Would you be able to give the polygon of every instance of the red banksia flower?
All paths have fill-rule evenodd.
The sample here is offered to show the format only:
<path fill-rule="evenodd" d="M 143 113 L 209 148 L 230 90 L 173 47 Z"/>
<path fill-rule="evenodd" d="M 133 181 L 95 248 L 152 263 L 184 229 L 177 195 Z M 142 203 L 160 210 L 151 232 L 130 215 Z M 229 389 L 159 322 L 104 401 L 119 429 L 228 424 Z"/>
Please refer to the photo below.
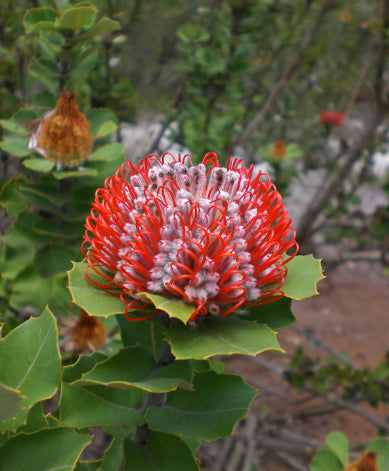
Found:
<path fill-rule="evenodd" d="M 93 145 L 93 139 L 89 122 L 83 113 L 79 111 L 75 93 L 71 91 L 62 91 L 55 109 L 45 114 L 42 119 L 37 130 L 30 138 L 29 145 L 29 150 L 35 150 L 41 154 L 46 158 L 56 163 L 57 167 L 73 168 L 79 166 L 86 160 L 92 149 Z"/>
<path fill-rule="evenodd" d="M 89 275 L 89 268 L 103 276 L 106 282 L 100 285 L 109 293 L 114 288 L 121 288 L 120 297 L 127 306 L 126 313 L 130 309 L 145 309 L 147 300 L 138 293 L 149 292 L 192 304 L 197 308 L 190 321 L 208 313 L 224 316 L 243 305 L 260 304 L 277 299 L 283 295 L 281 289 L 286 273 L 286 263 L 298 252 L 294 232 L 290 225 L 291 221 L 276 189 L 265 173 L 252 178 L 252 167 L 245 169 L 243 160 L 229 160 L 226 168 L 220 167 L 215 153 L 207 153 L 200 165 L 192 166 L 189 156 L 174 158 L 166 153 L 161 159 L 151 154 L 136 167 L 126 162 L 113 177 L 106 179 L 104 188 L 97 190 L 91 213 L 86 222 L 83 251 L 89 265 L 85 275 L 96 284 Z M 289 258 L 282 255 L 292 247 L 294 252 Z M 130 319 L 138 321 L 155 314 Z"/>
<path fill-rule="evenodd" d="M 344 116 L 343 112 L 339 111 L 322 111 L 320 115 L 320 121 L 324 124 L 331 126 L 342 125 L 344 121 Z"/>

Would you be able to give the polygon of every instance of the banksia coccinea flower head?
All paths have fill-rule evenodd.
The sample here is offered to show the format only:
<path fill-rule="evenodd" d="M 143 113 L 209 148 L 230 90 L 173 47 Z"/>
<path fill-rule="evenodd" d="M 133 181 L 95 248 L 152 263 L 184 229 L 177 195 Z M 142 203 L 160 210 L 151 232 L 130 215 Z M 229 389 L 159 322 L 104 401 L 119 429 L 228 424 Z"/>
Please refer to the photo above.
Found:
<path fill-rule="evenodd" d="M 344 116 L 343 112 L 339 111 L 322 111 L 320 115 L 320 121 L 324 124 L 330 126 L 342 125 L 344 121 Z"/>
<path fill-rule="evenodd" d="M 71 91 L 67 91 L 63 90 L 58 101 L 55 109 L 47 113 L 43 116 L 36 132 L 31 137 L 29 141 L 29 150 L 35 150 L 48 159 L 55 162 L 58 168 L 72 168 L 80 166 L 87 158 L 91 151 L 93 146 L 93 139 L 90 124 L 84 114 L 79 111 L 75 93 Z"/>
<path fill-rule="evenodd" d="M 189 156 L 174 158 L 169 154 L 161 158 L 151 155 L 139 163 L 137 168 L 126 162 L 114 176 L 106 180 L 105 187 L 97 190 L 91 213 L 87 219 L 83 250 L 88 262 L 88 267 L 101 274 L 107 282 L 102 285 L 108 293 L 113 288 L 121 287 L 120 297 L 129 309 L 144 308 L 145 304 L 138 295 L 145 291 L 193 304 L 196 308 L 191 320 L 208 313 L 224 316 L 244 304 L 261 304 L 281 297 L 287 262 L 297 251 L 294 232 L 291 228 L 287 212 L 281 201 L 281 197 L 267 175 L 252 176 L 252 168 L 246 169 L 242 160 L 229 160 L 226 168 L 220 167 L 215 153 L 208 153 L 199 165 L 192 166 Z M 293 247 L 294 251 L 291 257 L 285 256 L 286 251 Z M 168 155 L 170 163 L 165 162 Z"/>

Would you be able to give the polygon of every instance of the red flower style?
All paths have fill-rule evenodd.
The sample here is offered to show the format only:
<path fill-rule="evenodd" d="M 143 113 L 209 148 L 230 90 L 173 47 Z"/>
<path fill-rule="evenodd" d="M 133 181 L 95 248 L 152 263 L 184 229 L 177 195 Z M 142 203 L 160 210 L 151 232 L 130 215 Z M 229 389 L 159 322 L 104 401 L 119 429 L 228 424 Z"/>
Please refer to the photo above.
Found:
<path fill-rule="evenodd" d="M 331 126 L 342 125 L 344 121 L 344 116 L 343 112 L 339 111 L 322 111 L 320 115 L 320 121 L 324 124 Z"/>
<path fill-rule="evenodd" d="M 103 276 L 106 281 L 102 286 L 106 292 L 118 295 L 126 305 L 126 316 L 132 320 L 142 320 L 157 313 L 132 318 L 128 314 L 129 310 L 146 308 L 148 300 L 138 294 L 146 291 L 195 305 L 196 309 L 190 320 L 209 313 L 225 316 L 242 305 L 262 304 L 283 297 L 281 289 L 287 270 L 285 265 L 297 252 L 298 248 L 289 217 L 278 192 L 265 173 L 252 178 L 252 167 L 245 169 L 243 160 L 229 160 L 226 168 L 220 167 L 215 153 L 208 153 L 199 165 L 193 166 L 189 156 L 173 158 L 169 153 L 160 158 L 151 154 L 136 167 L 127 162 L 110 178 L 106 179 L 104 188 L 97 190 L 91 213 L 86 222 L 83 251 L 88 263 L 86 275 L 90 282 L 97 284 L 89 275 L 89 268 Z M 290 257 L 282 256 L 291 248 L 295 249 Z"/>

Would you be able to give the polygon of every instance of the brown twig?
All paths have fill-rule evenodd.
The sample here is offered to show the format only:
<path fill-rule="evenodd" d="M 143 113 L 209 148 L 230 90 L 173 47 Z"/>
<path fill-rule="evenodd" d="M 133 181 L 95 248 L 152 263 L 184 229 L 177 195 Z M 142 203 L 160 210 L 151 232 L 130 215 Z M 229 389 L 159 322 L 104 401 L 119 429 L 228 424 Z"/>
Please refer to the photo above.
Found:
<path fill-rule="evenodd" d="M 296 53 L 293 57 L 280 80 L 275 86 L 259 112 L 250 120 L 240 136 L 239 136 L 234 144 L 236 146 L 241 145 L 255 130 L 270 113 L 274 105 L 287 85 L 294 73 L 298 68 L 306 51 L 311 44 L 324 18 L 325 14 L 336 7 L 336 5 L 333 0 L 327 0 L 312 24 Z"/>

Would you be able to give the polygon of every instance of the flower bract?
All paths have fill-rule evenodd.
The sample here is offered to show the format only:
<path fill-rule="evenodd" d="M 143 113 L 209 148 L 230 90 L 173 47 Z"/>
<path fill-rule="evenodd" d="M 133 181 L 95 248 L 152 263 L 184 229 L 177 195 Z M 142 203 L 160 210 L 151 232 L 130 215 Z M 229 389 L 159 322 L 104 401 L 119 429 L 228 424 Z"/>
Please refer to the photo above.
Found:
<path fill-rule="evenodd" d="M 106 180 L 105 186 L 97 191 L 90 215 L 86 221 L 83 251 L 88 262 L 87 277 L 110 293 L 118 295 L 126 305 L 127 317 L 136 320 L 151 316 L 134 317 L 130 310 L 146 308 L 148 300 L 140 293 L 149 292 L 194 305 L 196 309 L 190 321 L 208 313 L 225 316 L 243 305 L 260 304 L 277 299 L 283 295 L 281 288 L 287 271 L 286 264 L 297 252 L 294 231 L 280 195 L 266 174 L 252 175 L 252 167 L 245 168 L 243 160 L 234 160 L 230 158 L 226 167 L 220 167 L 215 153 L 208 153 L 200 164 L 192 165 L 189 155 L 175 157 L 166 154 L 160 158 L 152 154 L 140 162 L 137 167 L 127 162 L 111 177 Z M 97 272 L 106 281 L 97 283 L 90 270 Z"/>

